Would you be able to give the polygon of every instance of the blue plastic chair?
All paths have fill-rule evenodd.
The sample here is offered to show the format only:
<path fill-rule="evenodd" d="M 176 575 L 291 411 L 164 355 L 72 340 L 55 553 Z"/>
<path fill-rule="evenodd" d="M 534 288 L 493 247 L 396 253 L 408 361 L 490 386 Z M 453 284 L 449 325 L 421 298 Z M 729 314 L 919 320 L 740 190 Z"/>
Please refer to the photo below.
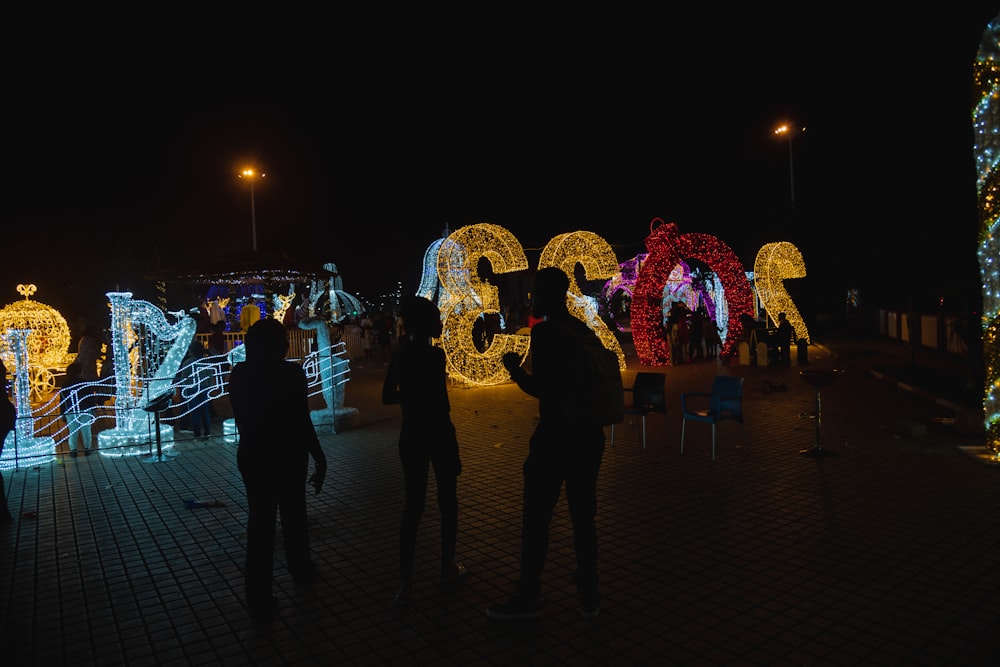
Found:
<path fill-rule="evenodd" d="M 712 430 L 712 460 L 715 461 L 716 429 L 717 423 L 727 420 L 735 421 L 741 425 L 741 433 L 745 441 L 744 423 L 742 405 L 744 379 L 740 377 L 716 375 L 710 393 L 698 392 L 681 393 L 682 422 L 681 453 L 684 449 L 684 440 L 687 420 L 711 424 Z"/>
<path fill-rule="evenodd" d="M 642 441 L 643 449 L 646 449 L 646 416 L 653 413 L 666 414 L 665 395 L 665 377 L 664 373 L 648 372 L 638 372 L 632 387 L 626 387 L 624 391 L 632 393 L 632 401 L 626 403 L 624 412 L 626 416 L 639 416 L 642 421 Z M 614 447 L 615 425 L 611 424 L 611 446 Z"/>

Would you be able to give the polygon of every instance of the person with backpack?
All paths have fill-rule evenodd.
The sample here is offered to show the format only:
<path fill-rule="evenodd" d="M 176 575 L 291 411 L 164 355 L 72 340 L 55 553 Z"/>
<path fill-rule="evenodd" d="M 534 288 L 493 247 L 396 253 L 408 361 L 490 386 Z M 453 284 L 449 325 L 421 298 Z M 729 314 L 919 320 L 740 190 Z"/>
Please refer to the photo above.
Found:
<path fill-rule="evenodd" d="M 507 601 L 491 605 L 486 612 L 487 617 L 499 621 L 531 619 L 541 617 L 541 575 L 547 557 L 551 516 L 564 484 L 573 529 L 576 558 L 575 582 L 584 618 L 597 617 L 601 602 L 598 586 L 596 514 L 597 508 L 597 480 L 605 447 L 604 428 L 598 421 L 586 418 L 581 412 L 575 387 L 578 382 L 576 365 L 579 340 L 597 336 L 584 323 L 570 314 L 567 307 L 568 277 L 560 268 L 548 267 L 536 272 L 531 297 L 533 315 L 543 319 L 532 327 L 530 336 L 531 374 L 522 368 L 520 355 L 512 352 L 505 354 L 501 359 L 512 378 L 524 392 L 539 399 L 539 420 L 530 439 L 528 456 L 523 465 L 524 484 L 522 517 L 520 574 L 513 593 Z"/>

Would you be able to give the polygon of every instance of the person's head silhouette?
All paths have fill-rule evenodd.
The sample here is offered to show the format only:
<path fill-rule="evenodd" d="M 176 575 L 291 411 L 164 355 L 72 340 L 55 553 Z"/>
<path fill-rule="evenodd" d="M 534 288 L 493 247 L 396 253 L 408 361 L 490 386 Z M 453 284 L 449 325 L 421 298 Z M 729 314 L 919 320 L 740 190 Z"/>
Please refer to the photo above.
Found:
<path fill-rule="evenodd" d="M 406 333 L 412 338 L 418 340 L 441 337 L 442 331 L 442 325 L 439 309 L 431 301 L 424 297 L 414 295 L 405 298 L 401 303 L 400 312 Z"/>
<path fill-rule="evenodd" d="M 284 359 L 289 347 L 289 343 L 286 329 L 282 323 L 272 318 L 257 320 L 247 331 L 244 342 L 248 361 L 256 361 L 280 360 Z"/>
<path fill-rule="evenodd" d="M 535 317 L 545 317 L 568 312 L 566 298 L 569 287 L 569 279 L 562 269 L 555 267 L 546 267 L 537 272 L 533 281 L 531 297 L 531 307 Z"/>

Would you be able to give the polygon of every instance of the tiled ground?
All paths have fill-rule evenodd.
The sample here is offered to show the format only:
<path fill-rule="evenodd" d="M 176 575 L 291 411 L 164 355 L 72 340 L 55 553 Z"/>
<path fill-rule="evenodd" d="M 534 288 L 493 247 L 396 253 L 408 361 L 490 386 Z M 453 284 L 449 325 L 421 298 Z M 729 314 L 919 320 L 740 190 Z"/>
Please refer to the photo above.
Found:
<path fill-rule="evenodd" d="M 360 408 L 361 427 L 322 438 L 330 463 L 327 486 L 309 499 L 313 552 L 324 578 L 313 591 L 294 588 L 278 550 L 274 579 L 281 615 L 268 635 L 253 630 L 240 598 L 246 508 L 232 447 L 219 439 L 179 442 L 174 460 L 68 458 L 39 468 L 4 473 L 15 524 L 0 529 L 0 659 L 3 665 L 357 665 L 668 664 L 703 665 L 995 665 L 1000 659 L 1000 467 L 982 463 L 957 448 L 980 443 L 932 420 L 943 409 L 922 396 L 886 384 L 821 347 L 810 350 L 812 367 L 844 366 L 847 372 L 823 394 L 822 445 L 837 456 L 822 459 L 799 455 L 814 446 L 813 392 L 792 369 L 772 369 L 708 363 L 666 368 L 669 414 L 649 417 L 649 447 L 642 451 L 637 425 L 622 424 L 605 456 L 600 483 L 599 525 L 604 609 L 594 621 L 580 618 L 572 584 L 571 531 L 562 501 L 554 516 L 542 621 L 501 625 L 484 617 L 485 607 L 508 594 L 518 563 L 520 472 L 537 405 L 513 386 L 451 389 L 453 411 L 463 455 L 459 552 L 471 573 L 465 588 L 447 595 L 437 592 L 437 512 L 430 500 L 418 544 L 416 604 L 400 611 L 392 605 L 397 582 L 396 538 L 403 489 L 395 448 L 399 409 L 378 404 L 382 363 L 355 361 L 346 404 Z M 720 426 L 717 461 L 710 460 L 708 426 L 690 425 L 684 454 L 680 453 L 679 391 L 706 391 L 715 372 L 745 375 L 748 448 L 732 423 Z M 786 390 L 762 392 L 764 379 Z M 913 424 L 927 425 L 927 435 L 914 435 Z M 185 499 L 211 505 L 189 509 Z"/>

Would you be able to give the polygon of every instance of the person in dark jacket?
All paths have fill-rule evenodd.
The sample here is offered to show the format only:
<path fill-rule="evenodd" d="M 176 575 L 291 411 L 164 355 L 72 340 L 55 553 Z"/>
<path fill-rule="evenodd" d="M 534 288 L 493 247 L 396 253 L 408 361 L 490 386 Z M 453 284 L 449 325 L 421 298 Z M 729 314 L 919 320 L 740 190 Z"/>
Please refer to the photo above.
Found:
<path fill-rule="evenodd" d="M 248 506 L 247 546 L 245 569 L 245 596 L 252 618 L 259 627 L 266 626 L 277 612 L 277 604 L 271 594 L 276 513 L 280 511 L 285 554 L 289 571 L 297 585 L 310 585 L 319 576 L 311 557 L 308 537 L 305 492 L 310 455 L 316 466 L 310 480 L 319 494 L 326 474 L 327 463 L 309 414 L 307 381 L 304 371 L 299 365 L 285 360 L 289 344 L 286 330 L 280 322 L 269 318 L 255 322 L 245 335 L 246 360 L 235 365 L 231 373 L 229 390 L 232 409 L 239 436 L 237 462 L 245 487 Z"/>
<path fill-rule="evenodd" d="M 573 529 L 576 558 L 575 582 L 582 606 L 581 614 L 588 619 L 598 615 L 601 601 L 598 588 L 596 515 L 597 507 L 597 480 L 605 447 L 604 427 L 581 418 L 576 414 L 573 386 L 576 375 L 573 339 L 580 336 L 594 336 L 586 324 L 569 313 L 567 306 L 568 277 L 560 268 L 548 267 L 538 271 L 533 281 L 532 308 L 534 315 L 544 319 L 532 327 L 530 336 L 531 374 L 524 370 L 518 353 L 508 352 L 501 359 L 520 389 L 539 399 L 539 420 L 529 442 L 529 454 L 523 465 L 524 480 L 520 575 L 513 595 L 505 602 L 492 605 L 487 610 L 487 616 L 495 620 L 515 620 L 536 618 L 541 615 L 540 599 L 541 575 L 547 557 L 550 519 L 564 484 Z"/>
<path fill-rule="evenodd" d="M 433 464 L 441 523 L 440 583 L 444 589 L 461 583 L 467 573 L 466 567 L 455 560 L 458 524 L 457 479 L 462 470 L 455 428 L 450 418 L 450 404 L 447 391 L 446 357 L 442 348 L 431 345 L 431 339 L 441 337 L 442 325 L 438 308 L 427 298 L 412 295 L 401 303 L 401 315 L 405 336 L 391 362 L 383 383 L 382 398 L 384 404 L 400 404 L 403 415 L 398 447 L 404 475 L 405 501 L 399 540 L 401 586 L 396 596 L 396 603 L 403 606 L 411 601 L 413 586 L 413 567 L 419 523 L 425 508 L 429 467 Z"/>

